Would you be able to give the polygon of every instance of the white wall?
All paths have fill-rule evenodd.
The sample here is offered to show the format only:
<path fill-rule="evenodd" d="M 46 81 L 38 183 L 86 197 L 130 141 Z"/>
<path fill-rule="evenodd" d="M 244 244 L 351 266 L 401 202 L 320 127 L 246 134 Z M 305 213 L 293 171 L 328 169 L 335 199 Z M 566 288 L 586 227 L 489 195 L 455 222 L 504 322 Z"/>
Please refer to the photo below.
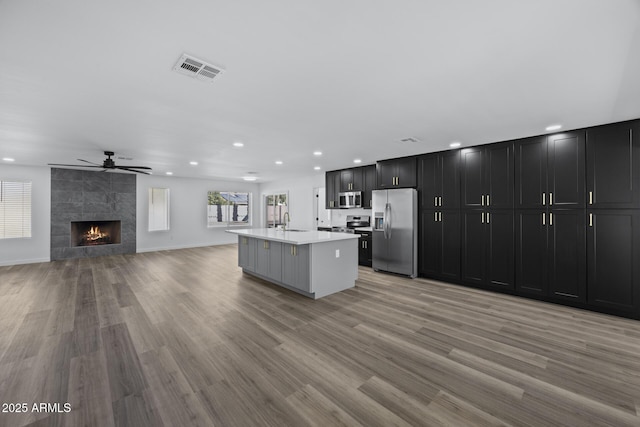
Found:
<path fill-rule="evenodd" d="M 260 201 L 258 184 L 252 183 L 236 182 L 147 175 L 138 175 L 137 180 L 137 252 L 146 252 L 158 250 L 225 244 L 237 242 L 237 236 L 225 232 L 225 227 L 207 228 L 207 191 L 246 191 L 252 193 L 252 203 L 253 227 L 260 227 Z M 148 197 L 150 187 L 165 188 L 170 188 L 170 230 L 148 232 Z"/>
<path fill-rule="evenodd" d="M 314 195 L 314 188 L 325 187 L 325 174 L 320 174 L 292 179 L 269 182 L 260 184 L 260 220 L 259 224 L 254 224 L 255 227 L 265 227 L 265 195 L 270 194 L 288 192 L 289 198 L 289 211 L 291 219 L 290 228 L 310 230 L 315 228 Z"/>
<path fill-rule="evenodd" d="M 41 262 L 48 262 L 50 258 L 50 212 L 51 190 L 50 167 L 35 167 L 1 164 L 0 169 L 0 180 L 13 181 L 32 181 L 32 237 L 22 239 L 0 239 L 0 265 L 10 265 Z"/>

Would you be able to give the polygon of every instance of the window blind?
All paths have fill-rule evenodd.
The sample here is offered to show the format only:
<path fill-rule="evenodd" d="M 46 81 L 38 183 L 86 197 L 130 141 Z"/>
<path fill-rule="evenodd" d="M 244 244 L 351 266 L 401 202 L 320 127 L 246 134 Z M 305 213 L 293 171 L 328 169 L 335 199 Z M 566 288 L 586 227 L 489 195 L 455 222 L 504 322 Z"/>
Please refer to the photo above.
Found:
<path fill-rule="evenodd" d="M 31 182 L 0 181 L 0 239 L 13 238 L 31 238 Z"/>

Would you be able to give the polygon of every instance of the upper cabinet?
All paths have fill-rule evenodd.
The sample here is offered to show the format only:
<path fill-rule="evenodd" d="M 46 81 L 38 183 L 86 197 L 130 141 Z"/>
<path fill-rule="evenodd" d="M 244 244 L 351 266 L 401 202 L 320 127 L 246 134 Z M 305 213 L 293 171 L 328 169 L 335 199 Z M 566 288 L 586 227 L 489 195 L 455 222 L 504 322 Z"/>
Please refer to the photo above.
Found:
<path fill-rule="evenodd" d="M 460 195 L 460 150 L 454 150 L 439 153 L 435 153 L 423 155 L 418 158 L 418 172 L 419 178 L 418 185 L 420 196 L 420 205 L 421 209 L 454 209 L 459 207 Z"/>
<path fill-rule="evenodd" d="M 340 171 L 341 181 L 340 187 L 340 191 L 346 192 L 349 191 L 363 191 L 363 177 L 362 168 L 352 168 L 350 169 L 345 169 Z"/>
<path fill-rule="evenodd" d="M 416 187 L 416 157 L 407 157 L 403 158 L 381 161 L 377 163 L 377 188 L 382 189 Z"/>
<path fill-rule="evenodd" d="M 467 148 L 460 150 L 461 164 L 461 203 L 463 208 L 513 208 L 514 157 L 512 141 L 479 147 Z"/>
<path fill-rule="evenodd" d="M 341 184 L 341 171 L 336 171 L 326 172 L 325 179 L 325 187 L 326 205 L 326 209 L 335 209 L 339 208 L 339 195 Z"/>
<path fill-rule="evenodd" d="M 640 121 L 631 121 L 587 129 L 587 203 L 590 208 L 640 208 Z"/>
<path fill-rule="evenodd" d="M 362 167 L 363 184 L 362 207 L 368 209 L 372 208 L 372 192 L 376 187 L 376 167 L 377 166 L 373 165 Z"/>
<path fill-rule="evenodd" d="M 558 208 L 581 208 L 585 206 L 585 142 L 584 131 L 574 131 L 561 133 L 548 136 L 529 138 L 515 141 L 515 191 L 516 197 L 515 204 L 516 208 L 539 208 L 543 207 Z"/>

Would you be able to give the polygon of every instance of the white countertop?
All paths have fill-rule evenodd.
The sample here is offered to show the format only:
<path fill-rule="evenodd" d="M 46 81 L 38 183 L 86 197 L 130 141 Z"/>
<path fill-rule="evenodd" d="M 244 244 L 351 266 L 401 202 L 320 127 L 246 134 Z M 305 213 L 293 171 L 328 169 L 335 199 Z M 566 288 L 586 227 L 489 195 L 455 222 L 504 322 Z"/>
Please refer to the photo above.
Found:
<path fill-rule="evenodd" d="M 283 231 L 280 229 L 269 228 L 267 229 L 252 229 L 226 230 L 226 232 L 243 236 L 287 243 L 298 245 L 320 243 L 343 240 L 358 239 L 360 235 L 354 234 L 311 230 L 307 231 Z"/>

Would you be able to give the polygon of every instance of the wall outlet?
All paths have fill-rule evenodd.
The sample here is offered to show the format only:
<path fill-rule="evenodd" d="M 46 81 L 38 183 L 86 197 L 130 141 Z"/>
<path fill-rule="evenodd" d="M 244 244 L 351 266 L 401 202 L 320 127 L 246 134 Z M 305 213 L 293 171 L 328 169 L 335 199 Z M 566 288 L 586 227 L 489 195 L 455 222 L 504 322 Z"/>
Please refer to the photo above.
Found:
<path fill-rule="evenodd" d="M 338 249 L 336 249 L 335 253 L 335 257 L 338 258 L 340 257 L 340 250 Z"/>

